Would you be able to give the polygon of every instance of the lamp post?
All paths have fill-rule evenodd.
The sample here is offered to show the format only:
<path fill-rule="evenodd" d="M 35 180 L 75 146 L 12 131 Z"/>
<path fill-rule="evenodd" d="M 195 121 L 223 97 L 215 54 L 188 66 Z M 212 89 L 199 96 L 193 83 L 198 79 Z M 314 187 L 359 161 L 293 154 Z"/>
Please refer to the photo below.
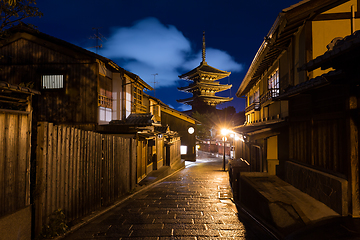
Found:
<path fill-rule="evenodd" d="M 225 151 L 226 147 L 225 146 L 226 140 L 226 136 L 229 132 L 229 130 L 224 128 L 224 129 L 221 130 L 221 134 L 223 135 L 223 142 L 224 146 L 223 151 L 224 149 L 223 156 L 223 169 L 225 172 Z"/>
<path fill-rule="evenodd" d="M 223 140 L 224 147 L 223 152 L 224 150 L 223 157 L 223 169 L 225 172 L 225 148 L 226 150 L 225 145 L 225 139 L 226 137 L 225 136 L 223 137 L 224 141 Z"/>

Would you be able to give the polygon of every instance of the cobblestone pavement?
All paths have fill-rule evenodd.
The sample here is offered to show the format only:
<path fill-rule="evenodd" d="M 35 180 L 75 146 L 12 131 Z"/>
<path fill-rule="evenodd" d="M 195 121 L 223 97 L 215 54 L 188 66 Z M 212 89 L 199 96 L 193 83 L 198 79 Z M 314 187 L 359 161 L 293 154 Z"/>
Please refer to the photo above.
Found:
<path fill-rule="evenodd" d="M 227 172 L 222 171 L 222 158 L 209 155 L 199 157 L 195 163 L 187 164 L 186 168 L 157 184 L 135 195 L 110 211 L 94 220 L 63 239 L 69 240 L 82 239 L 133 239 L 160 239 L 194 239 L 198 240 L 205 239 L 259 239 L 239 220 L 236 208 L 228 198 L 232 198 Z"/>

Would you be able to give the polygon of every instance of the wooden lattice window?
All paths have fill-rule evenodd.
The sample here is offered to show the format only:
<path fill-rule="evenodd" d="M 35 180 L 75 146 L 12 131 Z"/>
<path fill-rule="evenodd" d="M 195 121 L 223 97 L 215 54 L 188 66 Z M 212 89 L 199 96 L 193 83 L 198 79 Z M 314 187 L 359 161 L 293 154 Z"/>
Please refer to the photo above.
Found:
<path fill-rule="evenodd" d="M 109 78 L 101 75 L 100 78 L 99 86 L 98 101 L 98 106 L 104 107 L 107 108 L 112 108 L 112 80 Z"/>
<path fill-rule="evenodd" d="M 268 79 L 268 88 L 271 92 L 271 97 L 275 97 L 279 96 L 279 68 L 272 73 Z"/>
<path fill-rule="evenodd" d="M 134 103 L 139 104 L 143 105 L 142 104 L 143 102 L 143 98 L 142 89 L 140 87 L 136 86 L 134 86 L 133 93 L 134 99 Z"/>

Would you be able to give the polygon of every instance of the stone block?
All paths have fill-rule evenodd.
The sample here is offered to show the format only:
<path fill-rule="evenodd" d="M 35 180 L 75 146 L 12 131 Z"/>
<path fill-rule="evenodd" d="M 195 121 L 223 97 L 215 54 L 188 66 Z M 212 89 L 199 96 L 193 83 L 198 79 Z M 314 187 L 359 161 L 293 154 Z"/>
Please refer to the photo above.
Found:
<path fill-rule="evenodd" d="M 307 194 L 308 194 L 317 200 L 323 203 L 338 213 L 343 216 L 348 216 L 348 198 L 347 194 L 348 188 L 348 181 L 344 179 L 321 171 L 289 161 L 285 162 L 285 181 Z"/>

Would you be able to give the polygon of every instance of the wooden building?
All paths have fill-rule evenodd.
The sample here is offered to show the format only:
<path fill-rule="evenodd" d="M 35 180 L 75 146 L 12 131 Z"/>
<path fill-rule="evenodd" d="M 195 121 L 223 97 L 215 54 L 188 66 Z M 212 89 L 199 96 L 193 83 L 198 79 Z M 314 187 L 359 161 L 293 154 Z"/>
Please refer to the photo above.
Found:
<path fill-rule="evenodd" d="M 111 60 L 64 41 L 50 36 L 23 25 L 19 25 L 9 30 L 7 38 L 0 41 L 0 150 L 0 234 L 6 239 L 31 238 L 31 224 L 37 236 L 55 208 L 67 211 L 69 219 L 74 220 L 111 203 L 129 191 L 152 171 L 166 165 L 178 169 L 184 165 L 180 153 L 181 140 L 177 132 L 169 130 L 169 126 L 161 125 L 161 101 L 155 98 L 151 98 L 142 91 L 146 89 L 153 90 L 140 77 L 120 67 Z M 34 186 L 30 194 L 30 174 Z M 34 90 L 18 86 L 33 86 Z M 35 94 L 32 103 L 34 111 L 31 107 L 31 97 Z M 34 196 L 31 207 L 30 195 Z"/>
<path fill-rule="evenodd" d="M 357 186 L 359 182 L 352 182 L 353 178 L 358 178 L 358 171 L 354 177 L 358 159 L 351 152 L 357 152 L 356 134 L 350 134 L 350 129 L 354 129 L 354 124 L 348 123 L 354 120 L 349 114 L 350 102 L 354 101 L 346 79 L 344 88 L 334 84 L 322 85 L 317 85 L 318 81 L 324 82 L 334 74 L 329 72 L 334 65 L 321 68 L 310 67 L 328 54 L 327 50 L 331 48 L 338 38 L 342 38 L 360 28 L 360 22 L 357 13 L 360 7 L 357 0 L 325 0 L 302 1 L 282 10 L 256 54 L 237 92 L 237 97 L 246 97 L 246 123 L 234 129 L 241 135 L 242 141 L 238 141 L 235 148 L 236 158 L 242 158 L 250 163 L 252 171 L 267 172 L 280 177 L 329 206 L 340 214 L 358 216 L 358 202 L 353 199 L 349 202 L 348 196 L 354 196 L 357 188 L 348 191 L 347 186 Z M 308 62 L 306 69 L 310 71 L 299 71 L 299 68 Z M 357 206 L 351 206 L 350 202 Z"/>
<path fill-rule="evenodd" d="M 348 213 L 354 217 L 360 217 L 360 200 L 359 159 L 360 153 L 359 149 L 360 105 L 360 76 L 358 68 L 360 48 L 360 30 L 350 35 L 344 38 L 339 38 L 330 44 L 327 52 L 303 65 L 300 70 L 305 70 L 309 73 L 319 70 L 331 70 L 331 71 L 297 85 L 284 92 L 279 98 L 289 100 L 289 159 L 294 161 L 286 163 L 285 169 L 292 169 L 285 173 L 285 179 L 298 188 L 325 203 L 344 215 Z M 333 175 L 337 179 L 333 184 L 341 183 L 342 189 L 334 187 L 330 188 L 321 180 L 313 173 L 308 173 L 301 168 L 299 164 L 312 167 L 325 173 Z M 306 174 L 307 180 L 297 177 L 302 172 Z M 337 202 L 332 198 L 342 199 Z M 335 188 L 336 192 L 330 194 Z"/>
<path fill-rule="evenodd" d="M 85 130 L 89 130 L 107 134 L 119 135 L 137 139 L 137 175 L 138 182 L 150 172 L 164 165 L 164 151 L 166 140 L 161 134 L 169 133 L 165 136 L 177 136 L 161 125 L 161 119 L 160 100 L 153 98 L 144 93 L 144 89 L 154 90 L 138 76 L 120 67 L 111 60 L 87 50 L 67 42 L 40 32 L 22 24 L 9 30 L 9 36 L 0 42 L 0 67 L 2 71 L 0 75 L 0 80 L 15 84 L 22 83 L 39 91 L 41 95 L 34 97 L 34 122 L 45 121 L 60 125 L 74 126 Z M 173 138 L 168 141 L 175 141 Z"/>
<path fill-rule="evenodd" d="M 98 131 L 102 133 L 111 134 L 115 134 L 119 136 L 134 138 L 137 140 L 137 181 L 139 182 L 147 176 L 151 171 L 159 169 L 164 166 L 168 166 L 177 168 L 182 164 L 180 150 L 182 144 L 186 144 L 189 149 L 193 150 L 192 154 L 185 154 L 184 159 L 195 160 L 195 137 L 193 133 L 190 138 L 188 133 L 184 135 L 184 129 L 191 127 L 195 128 L 195 120 L 185 114 L 172 109 L 156 98 L 142 92 L 141 94 L 143 110 L 139 111 L 138 107 L 133 109 L 138 110 L 131 113 L 126 119 L 120 120 L 113 120 L 107 125 L 98 126 Z"/>
<path fill-rule="evenodd" d="M 132 112 L 145 111 L 142 104 L 141 93 L 144 88 L 151 90 L 152 88 L 136 75 L 123 69 L 111 60 L 72 44 L 45 34 L 22 24 L 9 30 L 9 36 L 0 42 L 0 55 L 4 57 L 0 58 L 1 80 L 14 84 L 24 83 L 41 92 L 39 96 L 34 98 L 34 111 L 35 121 L 48 121 L 57 124 L 64 124 L 77 126 L 87 130 L 95 130 L 98 125 L 107 124 L 112 120 L 123 120 Z"/>
<path fill-rule="evenodd" d="M 192 93 L 193 97 L 185 99 L 177 100 L 178 102 L 193 106 L 192 107 L 192 112 L 196 112 L 202 113 L 209 112 L 213 112 L 218 104 L 230 101 L 232 100 L 232 98 L 222 97 L 214 95 L 217 93 L 229 89 L 233 86 L 221 84 L 216 81 L 229 76 L 231 73 L 217 69 L 208 65 L 206 61 L 205 36 L 204 32 L 203 38 L 202 57 L 202 61 L 198 67 L 186 73 L 179 76 L 179 78 L 194 82 L 189 85 L 185 87 L 177 88 L 181 91 Z"/>
<path fill-rule="evenodd" d="M 196 126 L 200 122 L 184 113 L 178 111 L 162 103 L 161 108 L 161 121 L 162 125 L 169 126 L 170 130 L 177 132 L 181 140 L 181 157 L 186 160 L 192 161 L 196 161 L 196 139 L 195 132 Z"/>
<path fill-rule="evenodd" d="M 180 140 L 181 146 L 179 145 L 179 149 L 182 148 L 184 152 L 181 153 L 181 158 L 187 160 L 196 161 L 196 145 L 195 134 L 196 124 L 200 124 L 197 120 L 191 117 L 186 114 L 176 110 L 163 103 L 162 101 L 145 93 L 144 94 L 144 104 L 147 110 L 153 117 L 153 122 L 159 124 L 155 128 L 155 134 L 160 135 L 164 137 L 164 143 L 156 142 L 156 148 L 161 149 L 160 145 L 162 144 L 163 147 L 173 142 L 175 137 Z M 162 154 L 157 150 L 157 162 L 158 167 L 164 165 L 172 165 L 180 159 L 166 159 L 167 156 L 165 152 Z M 153 148 L 153 154 L 156 154 Z"/>

